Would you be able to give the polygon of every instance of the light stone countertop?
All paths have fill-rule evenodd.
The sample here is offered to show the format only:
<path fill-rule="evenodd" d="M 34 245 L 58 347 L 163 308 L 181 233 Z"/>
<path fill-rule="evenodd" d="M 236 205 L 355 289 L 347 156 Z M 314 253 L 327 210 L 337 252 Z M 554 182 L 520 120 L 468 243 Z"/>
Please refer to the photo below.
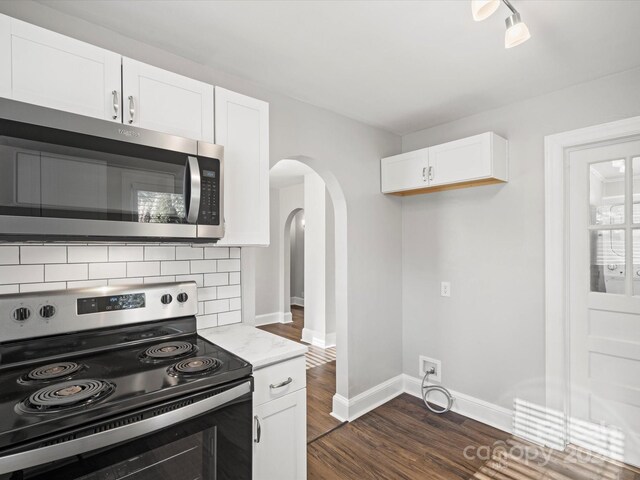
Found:
<path fill-rule="evenodd" d="M 252 364 L 254 370 L 276 363 L 303 355 L 308 351 L 307 346 L 275 335 L 245 324 L 236 324 L 225 326 L 215 327 L 198 330 L 198 334 L 207 340 L 227 350 Z"/>

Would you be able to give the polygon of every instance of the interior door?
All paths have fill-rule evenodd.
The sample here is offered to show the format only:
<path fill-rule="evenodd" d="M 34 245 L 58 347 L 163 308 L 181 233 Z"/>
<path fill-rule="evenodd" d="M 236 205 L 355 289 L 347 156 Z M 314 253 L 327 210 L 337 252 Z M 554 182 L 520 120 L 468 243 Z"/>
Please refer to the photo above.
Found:
<path fill-rule="evenodd" d="M 123 106 L 124 110 L 123 123 L 137 126 L 148 129 L 212 143 L 214 139 L 214 86 L 128 58 L 122 57 Z"/>
<path fill-rule="evenodd" d="M 573 443 L 634 465 L 640 465 L 640 141 L 634 140 L 577 150 L 569 153 L 570 177 L 569 222 L 570 362 L 570 400 L 569 439 Z"/>
<path fill-rule="evenodd" d="M 0 22 L 0 60 L 3 66 L 0 75 L 0 94 L 16 100 L 87 116 L 120 122 L 121 59 L 120 55 L 57 33 L 8 17 L 1 17 Z M 6 88 L 7 75 L 10 75 L 10 89 Z"/>

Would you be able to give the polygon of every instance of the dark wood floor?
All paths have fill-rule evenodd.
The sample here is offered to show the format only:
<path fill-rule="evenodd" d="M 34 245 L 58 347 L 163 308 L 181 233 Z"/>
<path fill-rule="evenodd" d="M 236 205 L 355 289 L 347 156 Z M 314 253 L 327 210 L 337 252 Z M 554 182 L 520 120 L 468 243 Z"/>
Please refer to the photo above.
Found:
<path fill-rule="evenodd" d="M 341 425 L 339 421 L 330 415 L 332 408 L 332 399 L 336 389 L 336 362 L 334 361 L 307 370 L 307 442 L 311 442 Z M 301 343 L 302 330 L 304 326 L 304 308 L 292 306 L 292 323 L 284 324 L 273 324 L 262 326 L 258 328 L 294 341 Z"/>
<path fill-rule="evenodd" d="M 506 433 L 452 412 L 442 415 L 437 415 L 427 410 L 420 399 L 404 394 L 350 423 L 342 424 L 329 415 L 332 408 L 332 397 L 335 392 L 335 361 L 307 370 L 308 428 L 308 480 L 451 480 L 456 479 L 495 480 L 640 480 L 640 470 L 613 463 L 599 456 L 575 455 L 576 451 L 556 452 L 529 444 Z M 268 325 L 259 328 L 301 343 L 301 335 L 304 322 L 304 309 L 292 308 L 293 323 Z"/>

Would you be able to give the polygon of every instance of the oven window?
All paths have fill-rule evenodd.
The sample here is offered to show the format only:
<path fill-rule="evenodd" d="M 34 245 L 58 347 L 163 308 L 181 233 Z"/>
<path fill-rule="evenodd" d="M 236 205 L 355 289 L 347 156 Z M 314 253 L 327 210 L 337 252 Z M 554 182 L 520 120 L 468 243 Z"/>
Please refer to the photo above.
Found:
<path fill-rule="evenodd" d="M 52 463 L 0 476 L 1 480 L 175 480 L 250 480 L 252 472 L 252 410 L 251 393 L 218 410 L 166 428 L 152 434 L 111 447 L 89 452 Z"/>

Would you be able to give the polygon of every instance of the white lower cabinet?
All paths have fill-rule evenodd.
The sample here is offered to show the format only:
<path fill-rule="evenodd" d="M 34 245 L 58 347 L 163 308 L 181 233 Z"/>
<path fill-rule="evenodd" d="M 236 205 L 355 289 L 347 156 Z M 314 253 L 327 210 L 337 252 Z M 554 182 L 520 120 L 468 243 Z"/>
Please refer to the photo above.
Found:
<path fill-rule="evenodd" d="M 254 412 L 253 475 L 253 480 L 305 480 L 307 475 L 306 440 L 306 371 L 304 367 L 304 356 L 277 364 L 255 371 Z"/>

